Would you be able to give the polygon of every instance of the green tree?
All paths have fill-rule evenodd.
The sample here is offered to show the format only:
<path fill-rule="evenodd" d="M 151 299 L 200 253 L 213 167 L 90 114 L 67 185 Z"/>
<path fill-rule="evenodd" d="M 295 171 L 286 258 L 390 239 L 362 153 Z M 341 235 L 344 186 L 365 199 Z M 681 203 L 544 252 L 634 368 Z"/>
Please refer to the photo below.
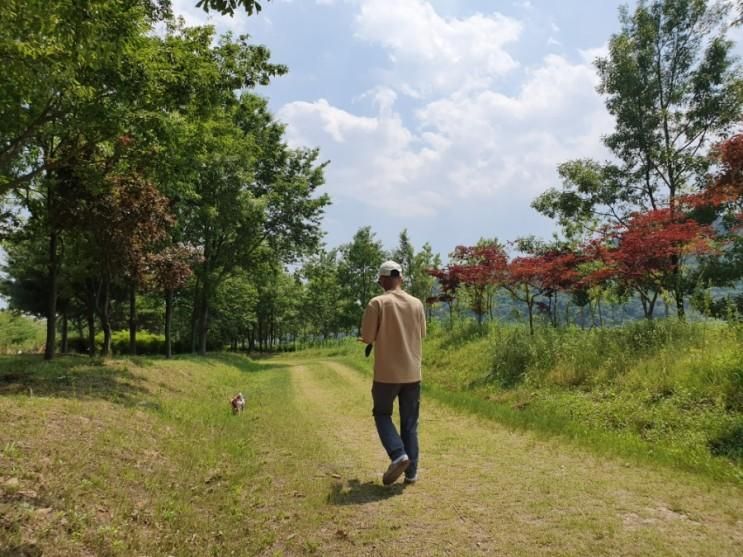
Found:
<path fill-rule="evenodd" d="M 203 168 L 196 179 L 194 193 L 196 202 L 185 218 L 186 236 L 191 243 L 202 248 L 203 261 L 196 269 L 197 278 L 195 320 L 199 353 L 206 353 L 209 309 L 216 287 L 237 268 L 249 269 L 260 259 L 266 247 L 270 248 L 275 256 L 288 260 L 312 248 L 320 237 L 320 215 L 329 198 L 314 194 L 323 182 L 322 165 L 316 165 L 317 151 L 291 150 L 276 140 L 256 150 L 256 138 L 251 129 L 234 128 L 223 120 L 213 127 L 208 126 L 198 140 L 208 143 L 193 155 L 202 162 Z M 264 173 L 256 164 L 264 148 L 274 156 L 279 153 L 275 165 Z M 258 110 L 265 111 L 265 101 L 259 101 Z M 251 124 L 249 118 L 240 124 Z M 250 113 L 237 115 L 250 118 Z M 251 96 L 245 101 L 256 102 Z"/>
<path fill-rule="evenodd" d="M 285 73 L 286 67 L 269 63 L 269 51 L 263 47 L 248 44 L 246 37 L 223 36 L 215 46 L 213 28 L 190 29 L 172 26 L 162 45 L 180 71 L 165 73 L 165 86 L 183 98 L 164 125 L 163 147 L 169 154 L 158 167 L 156 180 L 175 201 L 178 224 L 174 233 L 174 242 L 184 242 L 199 249 L 203 258 L 195 268 L 192 311 L 192 349 L 206 352 L 211 307 L 220 284 L 234 272 L 256 265 L 269 247 L 279 259 L 288 260 L 313 247 L 319 238 L 320 219 L 328 198 L 315 192 L 323 183 L 323 165 L 317 163 L 318 151 L 288 148 L 283 140 L 283 126 L 273 119 L 264 100 L 249 92 L 257 84 L 267 84 L 271 77 Z"/>
<path fill-rule="evenodd" d="M 257 272 L 252 273 L 252 279 L 257 289 L 258 296 L 255 311 L 256 319 L 249 337 L 251 349 L 257 347 L 262 351 L 270 351 L 281 347 L 288 342 L 296 339 L 299 333 L 300 325 L 301 308 L 303 300 L 303 285 L 296 277 L 287 273 L 278 260 L 269 258 L 261 263 L 258 267 Z"/>
<path fill-rule="evenodd" d="M 433 253 L 430 244 L 425 243 L 420 252 L 416 253 L 406 228 L 400 234 L 398 247 L 392 252 L 392 259 L 401 264 L 406 292 L 418 298 L 425 304 L 427 299 L 433 295 L 433 290 L 436 280 L 428 271 L 433 268 L 438 268 L 441 263 L 439 255 Z"/>
<path fill-rule="evenodd" d="M 427 302 L 435 295 L 436 279 L 430 274 L 429 270 L 441 267 L 441 259 L 439 254 L 434 254 L 430 244 L 426 242 L 415 256 L 408 281 L 408 292 L 412 295 L 420 299 L 429 309 L 429 321 L 431 317 L 430 312 L 431 304 Z"/>
<path fill-rule="evenodd" d="M 327 251 L 323 250 L 307 259 L 302 267 L 301 275 L 305 282 L 304 296 L 302 311 L 306 326 L 312 338 L 318 336 L 325 340 L 339 333 L 341 326 L 341 318 L 343 298 L 343 292 L 339 278 L 338 250 Z"/>
<path fill-rule="evenodd" d="M 235 10 L 241 7 L 250 15 L 260 12 L 263 9 L 261 3 L 256 0 L 199 0 L 196 6 L 202 8 L 207 12 L 213 10 L 226 15 L 234 15 Z"/>
<path fill-rule="evenodd" d="M 256 286 L 246 273 L 238 271 L 223 281 L 217 290 L 215 302 L 215 320 L 218 324 L 216 337 L 223 339 L 229 343 L 233 350 L 237 350 L 240 342 L 247 338 L 251 326 L 255 323 L 257 318 L 256 307 L 258 303 L 259 293 Z"/>
<path fill-rule="evenodd" d="M 401 265 L 402 271 L 402 275 L 407 282 L 412 277 L 412 273 L 414 266 L 415 252 L 414 247 L 409 238 L 407 229 L 405 229 L 400 233 L 398 246 L 391 254 L 392 259 Z"/>
<path fill-rule="evenodd" d="M 371 298 L 380 293 L 380 289 L 377 284 L 379 267 L 386 257 L 381 242 L 375 239 L 375 235 L 369 226 L 358 229 L 351 242 L 342 246 L 340 250 L 341 258 L 338 272 L 340 284 L 344 294 L 343 307 L 343 325 L 346 330 L 359 331 L 363 312 Z"/>
<path fill-rule="evenodd" d="M 54 355 L 58 313 L 62 313 L 64 331 L 70 310 L 86 316 L 92 347 L 97 311 L 106 339 L 111 337 L 112 327 L 125 325 L 122 308 L 128 294 L 130 342 L 135 347 L 137 318 L 136 288 L 151 278 L 165 296 L 166 337 L 177 297 L 177 317 L 190 307 L 195 341 L 204 353 L 211 309 L 222 284 L 233 276 L 250 276 L 266 260 L 279 267 L 314 249 L 320 238 L 320 218 L 329 198 L 316 192 L 323 182 L 323 168 L 316 150 L 290 149 L 283 140 L 284 127 L 268 112 L 267 102 L 249 91 L 286 72 L 286 67 L 271 63 L 267 48 L 249 44 L 247 36 L 215 38 L 213 27 L 188 28 L 170 18 L 168 0 L 59 0 L 51 3 L 10 1 L 1 6 L 0 52 L 6 72 L 0 84 L 0 198 L 16 205 L 11 212 L 2 211 L 0 229 L 6 229 L 10 215 L 21 218 L 24 237 L 9 240 L 18 254 L 25 242 L 33 246 L 33 258 L 12 257 L 7 287 L 37 304 L 43 294 L 47 319 L 47 358 Z M 149 186 L 141 199 L 157 209 L 170 209 L 177 221 L 167 238 L 151 227 L 165 212 L 141 210 L 120 186 L 122 181 Z M 164 256 L 184 246 L 200 255 L 195 262 L 152 259 L 152 249 Z M 295 330 L 298 319 L 296 305 L 273 312 L 283 328 Z M 259 7 L 251 1 L 206 2 L 217 10 L 241 5 L 250 13 Z M 184 303 L 183 290 L 193 266 L 195 276 L 190 280 L 192 301 Z M 153 22 L 165 19 L 165 34 L 152 33 Z M 287 292 L 302 288 L 282 275 Z"/>
<path fill-rule="evenodd" d="M 105 187 L 105 177 L 121 155 L 123 145 L 119 140 L 136 117 L 135 107 L 142 96 L 142 82 L 138 77 L 139 64 L 132 63 L 147 39 L 145 34 L 156 16 L 149 3 L 138 0 L 121 0 L 116 2 L 60 0 L 55 2 L 6 2 L 1 7 L 0 50 L 7 76 L 0 85 L 0 194 L 10 194 L 24 203 L 33 220 L 45 227 L 48 247 L 47 332 L 46 359 L 54 356 L 61 243 L 64 235 L 73 235 L 80 222 L 76 209 L 83 199 Z"/>

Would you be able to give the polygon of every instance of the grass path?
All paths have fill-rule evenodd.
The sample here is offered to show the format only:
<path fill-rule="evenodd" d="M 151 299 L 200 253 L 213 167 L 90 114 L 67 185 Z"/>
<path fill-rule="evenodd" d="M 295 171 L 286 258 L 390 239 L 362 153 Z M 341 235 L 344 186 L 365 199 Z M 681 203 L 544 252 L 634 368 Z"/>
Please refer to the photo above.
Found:
<path fill-rule="evenodd" d="M 359 538 L 383 554 L 394 554 L 394 548 L 414 546 L 419 554 L 498 554 L 507 555 L 564 554 L 641 555 L 736 555 L 743 545 L 743 493 L 724 487 L 701 486 L 691 477 L 665 471 L 659 472 L 593 457 L 579 450 L 506 430 L 494 424 L 454 413 L 424 398 L 421 422 L 422 455 L 419 485 L 403 488 L 397 485 L 389 498 L 379 485 L 386 458 L 375 435 L 369 409 L 368 379 L 336 362 L 319 362 L 310 367 L 301 366 L 292 368 L 293 385 L 304 397 L 301 411 L 345 453 L 339 460 L 349 477 L 336 486 L 335 498 L 345 503 L 344 523 L 364 525 Z"/>
<path fill-rule="evenodd" d="M 739 555 L 743 542 L 743 489 L 667 469 L 656 469 L 597 456 L 564 443 L 514 431 L 426 399 L 422 400 L 420 482 L 413 486 L 381 486 L 381 474 L 387 463 L 372 421 L 369 378 L 336 361 L 293 357 L 255 363 L 239 357 L 224 356 L 208 359 L 117 361 L 95 368 L 71 360 L 68 368 L 46 367 L 31 379 L 0 364 L 0 493 L 0 555 L 324 555 Z M 230 416 L 225 400 L 239 389 L 248 395 L 248 410 L 239 417 Z"/>

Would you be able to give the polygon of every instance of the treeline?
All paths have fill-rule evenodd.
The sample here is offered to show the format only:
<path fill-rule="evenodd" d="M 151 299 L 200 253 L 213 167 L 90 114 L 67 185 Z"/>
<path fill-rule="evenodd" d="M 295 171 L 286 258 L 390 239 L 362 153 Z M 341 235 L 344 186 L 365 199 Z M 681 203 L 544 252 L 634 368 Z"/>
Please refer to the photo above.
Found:
<path fill-rule="evenodd" d="M 602 323 L 601 302 L 621 302 L 639 298 L 645 318 L 653 319 L 659 301 L 670 302 L 679 318 L 684 319 L 689 298 L 703 314 L 738 320 L 743 308 L 743 295 L 726 295 L 724 289 L 735 289 L 743 276 L 743 135 L 731 135 L 740 126 L 743 91 L 740 66 L 732 55 L 733 43 L 727 39 L 726 7 L 704 1 L 660 0 L 640 3 L 632 13 L 626 7 L 620 11 L 621 31 L 610 38 L 607 56 L 594 61 L 601 81 L 597 90 L 605 97 L 607 110 L 615 119 L 615 130 L 603 139 L 613 158 L 607 162 L 579 159 L 559 165 L 562 187 L 548 190 L 533 202 L 535 210 L 558 221 L 562 233 L 550 242 L 523 237 L 512 244 L 517 256 L 509 258 L 504 246 L 495 241 L 457 248 L 448 267 L 434 271 L 443 290 L 437 299 L 451 306 L 462 295 L 480 322 L 490 314 L 494 291 L 503 290 L 526 306 L 532 334 L 535 311 L 554 325 L 559 324 L 558 299 L 567 297 L 576 307 L 589 307 L 593 322 Z"/>
<path fill-rule="evenodd" d="M 427 304 L 429 318 L 474 315 L 476 319 L 519 318 L 556 325 L 577 321 L 564 309 L 569 305 L 584 313 L 580 323 L 599 326 L 606 322 L 606 307 L 636 301 L 650 320 L 662 302 L 683 320 L 690 302 L 706 315 L 738 319 L 743 299 L 724 292 L 739 285 L 743 271 L 743 136 L 735 135 L 743 107 L 743 81 L 728 38 L 725 7 L 700 0 L 655 0 L 621 12 L 621 31 L 611 37 L 607 56 L 596 60 L 601 92 L 617 126 L 604 140 L 613 157 L 609 161 L 573 160 L 560 165 L 561 187 L 548 190 L 534 201 L 534 209 L 558 221 L 560 233 L 549 241 L 523 237 L 506 245 L 493 238 L 453 250 L 445 267 L 427 243 L 417 252 L 404 230 L 397 247 L 387 253 L 370 228 L 361 227 L 349 243 L 329 250 L 322 247 L 321 218 L 330 199 L 320 193 L 324 168 L 316 150 L 288 148 L 283 128 L 254 89 L 288 70 L 271 62 L 267 48 L 249 43 L 248 37 L 216 36 L 212 27 L 189 27 L 171 17 L 167 3 L 138 0 L 59 0 L 52 2 L 10 2 L 1 4 L 0 53 L 5 63 L 0 89 L 0 232 L 7 257 L 1 288 L 12 309 L 46 318 L 46 358 L 72 349 L 107 355 L 113 351 L 204 352 L 211 349 L 269 350 L 357 334 L 364 306 L 377 292 L 377 266 L 388 257 L 401 262 L 408 290 Z M 199 4 L 228 13 L 240 6 L 252 13 L 259 5 L 249 0 L 213 0 Z M 136 334 L 148 330 L 146 342 Z"/>
<path fill-rule="evenodd" d="M 321 237 L 320 222 L 328 197 L 317 192 L 323 181 L 323 167 L 315 150 L 289 148 L 284 140 L 284 127 L 269 113 L 266 101 L 252 91 L 288 70 L 271 62 L 267 48 L 250 44 L 247 36 L 216 36 L 213 27 L 188 27 L 170 15 L 169 3 L 138 0 L 61 0 L 50 2 L 5 2 L 0 7 L 0 55 L 4 63 L 0 93 L 0 191 L 3 246 L 7 254 L 3 291 L 12 308 L 47 318 L 46 358 L 52 358 L 58 346 L 65 352 L 69 347 L 70 329 L 85 339 L 88 353 L 96 353 L 99 330 L 101 354 L 111 354 L 113 331 L 126 327 L 130 333 L 129 352 L 136 353 L 138 328 L 164 331 L 168 356 L 174 337 L 181 348 L 205 352 L 210 345 L 221 344 L 228 320 L 219 320 L 238 302 L 253 302 L 254 290 L 259 292 L 258 304 L 280 304 L 284 294 L 272 298 L 284 285 L 276 280 L 278 268 L 316 250 Z M 226 12 L 240 5 L 252 11 L 254 2 L 213 1 L 200 3 Z M 251 290 L 240 279 L 250 277 Z"/>

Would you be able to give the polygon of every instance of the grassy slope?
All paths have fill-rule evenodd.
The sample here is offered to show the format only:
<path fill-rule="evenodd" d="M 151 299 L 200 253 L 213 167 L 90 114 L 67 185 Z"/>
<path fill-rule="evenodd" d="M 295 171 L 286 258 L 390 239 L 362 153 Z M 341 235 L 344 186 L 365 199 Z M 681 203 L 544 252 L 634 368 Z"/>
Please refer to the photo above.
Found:
<path fill-rule="evenodd" d="M 379 554 L 471 555 L 476 554 L 733 555 L 743 542 L 743 493 L 740 488 L 711 483 L 702 478 L 593 456 L 579 449 L 509 430 L 426 400 L 420 432 L 424 449 L 419 486 L 382 488 L 379 477 L 386 461 L 369 416 L 368 378 L 336 363 L 299 356 L 257 362 L 230 356 L 200 359 L 116 361 L 103 364 L 70 357 L 48 365 L 36 359 L 0 359 L 0 490 L 0 554 L 91 555 L 190 555 Z M 247 413 L 233 418 L 227 408 L 227 398 L 239 389 L 248 395 Z"/>

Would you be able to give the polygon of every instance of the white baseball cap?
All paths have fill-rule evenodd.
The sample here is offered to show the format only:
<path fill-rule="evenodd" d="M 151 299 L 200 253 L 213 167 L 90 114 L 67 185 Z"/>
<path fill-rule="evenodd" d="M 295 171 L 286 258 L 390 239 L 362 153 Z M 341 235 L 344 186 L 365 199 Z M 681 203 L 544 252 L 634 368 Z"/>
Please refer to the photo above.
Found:
<path fill-rule="evenodd" d="M 388 260 L 381 264 L 379 271 L 379 276 L 386 276 L 388 277 L 392 275 L 392 271 L 397 271 L 401 277 L 402 275 L 402 269 L 400 265 L 396 262 L 391 260 Z"/>

